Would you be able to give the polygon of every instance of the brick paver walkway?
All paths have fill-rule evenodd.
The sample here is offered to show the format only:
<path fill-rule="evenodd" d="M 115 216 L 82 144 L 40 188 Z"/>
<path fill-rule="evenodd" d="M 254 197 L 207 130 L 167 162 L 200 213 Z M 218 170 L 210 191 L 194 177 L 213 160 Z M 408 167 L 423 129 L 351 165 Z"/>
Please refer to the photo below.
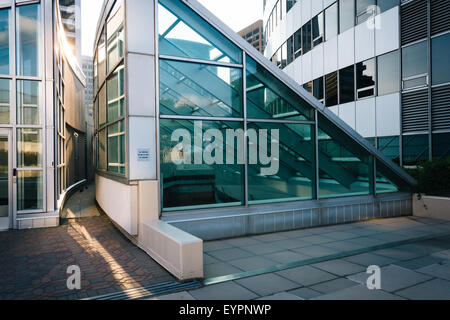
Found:
<path fill-rule="evenodd" d="M 0 299 L 77 299 L 95 296 L 175 280 L 171 275 L 145 253 L 135 246 L 118 231 L 106 216 L 102 216 L 63 221 L 61 226 L 56 228 L 13 231 L 0 233 Z M 81 268 L 81 290 L 72 291 L 68 290 L 66 283 L 69 276 L 66 269 L 73 264 Z"/>

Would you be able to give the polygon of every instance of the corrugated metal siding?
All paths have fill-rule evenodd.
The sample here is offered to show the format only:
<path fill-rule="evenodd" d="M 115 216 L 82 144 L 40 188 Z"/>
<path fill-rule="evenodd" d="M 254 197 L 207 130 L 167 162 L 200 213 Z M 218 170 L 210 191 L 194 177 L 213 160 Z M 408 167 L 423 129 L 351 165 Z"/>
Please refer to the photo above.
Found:
<path fill-rule="evenodd" d="M 450 0 L 431 0 L 431 30 L 432 36 L 439 33 L 450 30 Z"/>
<path fill-rule="evenodd" d="M 416 0 L 401 6 L 401 40 L 403 45 L 426 38 L 427 36 L 427 0 Z"/>
<path fill-rule="evenodd" d="M 402 94 L 402 124 L 403 132 L 408 133 L 406 132 L 427 131 L 428 129 L 428 90 L 423 90 L 412 92 Z"/>
<path fill-rule="evenodd" d="M 439 130 L 450 129 L 450 86 L 443 86 L 445 87 L 440 87 L 432 90 L 432 105 L 433 115 L 432 122 L 433 130 Z"/>

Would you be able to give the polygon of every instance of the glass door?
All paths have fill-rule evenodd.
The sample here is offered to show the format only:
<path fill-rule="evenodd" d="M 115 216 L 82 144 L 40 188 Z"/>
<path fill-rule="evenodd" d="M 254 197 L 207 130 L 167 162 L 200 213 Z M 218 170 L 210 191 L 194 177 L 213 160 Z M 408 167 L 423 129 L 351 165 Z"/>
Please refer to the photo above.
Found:
<path fill-rule="evenodd" d="M 10 146 L 9 129 L 0 129 L 0 231 L 6 230 L 10 228 L 11 216 L 11 186 L 12 182 L 11 175 Z"/>

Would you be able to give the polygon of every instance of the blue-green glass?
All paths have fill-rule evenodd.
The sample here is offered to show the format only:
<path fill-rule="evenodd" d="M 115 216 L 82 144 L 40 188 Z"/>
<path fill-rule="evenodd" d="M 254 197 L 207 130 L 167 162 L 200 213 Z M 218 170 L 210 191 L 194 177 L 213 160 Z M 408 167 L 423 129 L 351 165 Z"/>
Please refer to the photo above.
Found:
<path fill-rule="evenodd" d="M 124 116 L 125 91 L 124 88 L 124 67 L 122 63 L 113 73 L 107 81 L 107 112 L 108 122 L 112 122 Z"/>
<path fill-rule="evenodd" d="M 450 157 L 450 133 L 443 133 L 441 134 L 433 134 L 433 157 L 438 157 L 445 158 Z"/>
<path fill-rule="evenodd" d="M 10 122 L 10 92 L 11 80 L 7 79 L 0 79 L 0 124 L 9 124 Z"/>
<path fill-rule="evenodd" d="M 215 207 L 235 205 L 242 205 L 244 196 L 244 160 L 242 155 L 244 139 L 243 123 L 237 122 L 173 120 L 161 119 L 160 123 L 162 200 L 164 210 L 185 209 L 192 209 L 204 207 Z"/>
<path fill-rule="evenodd" d="M 16 42 L 17 40 L 16 51 L 17 59 L 16 57 L 17 74 L 23 76 L 40 76 L 40 58 L 41 54 L 40 41 L 40 4 L 32 4 L 17 7 L 16 10 Z"/>
<path fill-rule="evenodd" d="M 179 0 L 160 0 L 158 8 L 159 38 L 159 51 L 161 55 L 165 55 L 223 62 L 238 63 L 242 63 L 242 51 L 230 41 Z"/>
<path fill-rule="evenodd" d="M 372 156 L 362 147 L 358 143 L 354 141 L 327 119 L 323 116 L 319 114 L 319 130 L 318 134 L 319 152 L 319 186 L 321 198 L 369 194 L 373 191 L 372 188 L 373 183 Z"/>
<path fill-rule="evenodd" d="M 422 161 L 429 159 L 429 136 L 425 134 L 426 135 L 417 135 L 403 136 L 403 165 L 408 166 L 413 166 L 417 165 Z"/>
<path fill-rule="evenodd" d="M 313 130 L 311 125 L 297 124 L 265 123 L 249 123 L 248 128 L 249 145 L 248 150 L 248 191 L 249 203 L 253 204 L 273 202 L 305 200 L 314 198 L 314 185 L 315 177 L 314 162 L 315 164 Z"/>
<path fill-rule="evenodd" d="M 125 173 L 125 132 L 124 119 L 108 127 L 108 171 L 115 172 L 123 174 Z"/>
<path fill-rule="evenodd" d="M 432 39 L 432 81 L 433 85 L 441 84 L 450 82 L 450 60 L 448 56 L 450 49 L 450 34 L 449 33 Z"/>
<path fill-rule="evenodd" d="M 10 9 L 2 9 L 0 12 L 0 74 L 10 74 L 10 46 L 11 48 L 10 39 L 9 33 L 10 31 L 9 27 L 10 19 Z"/>
<path fill-rule="evenodd" d="M 399 136 L 394 136 L 392 137 L 386 137 L 378 138 L 378 147 L 381 152 L 386 156 L 399 165 L 400 161 L 400 140 Z"/>
<path fill-rule="evenodd" d="M 28 210 L 38 210 L 43 208 L 43 176 L 42 171 L 18 171 L 17 186 L 17 208 L 19 211 Z"/>
<path fill-rule="evenodd" d="M 377 160 L 376 165 L 376 170 L 377 174 L 376 179 L 376 191 L 378 194 L 385 193 L 400 192 L 398 191 L 407 192 L 411 192 L 411 187 L 399 177 L 395 174 L 383 164 Z"/>
<path fill-rule="evenodd" d="M 223 117 L 242 117 L 242 70 L 237 68 L 220 67 L 195 63 L 181 62 L 160 59 L 160 114 L 171 115 Z"/>
<path fill-rule="evenodd" d="M 279 80 L 272 75 L 269 71 L 252 59 L 247 56 L 247 117 L 257 119 L 279 119 L 314 120 L 314 110 L 306 101 L 290 89 Z"/>

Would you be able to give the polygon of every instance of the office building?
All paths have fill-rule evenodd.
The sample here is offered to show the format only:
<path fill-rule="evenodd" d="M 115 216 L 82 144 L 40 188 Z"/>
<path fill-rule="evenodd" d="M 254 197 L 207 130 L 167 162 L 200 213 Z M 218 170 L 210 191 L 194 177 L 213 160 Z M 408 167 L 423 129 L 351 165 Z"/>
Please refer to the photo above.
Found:
<path fill-rule="evenodd" d="M 254 23 L 240 31 L 237 33 L 240 35 L 260 52 L 263 53 L 264 51 L 263 26 L 263 22 L 262 20 L 258 20 L 258 21 Z"/>

